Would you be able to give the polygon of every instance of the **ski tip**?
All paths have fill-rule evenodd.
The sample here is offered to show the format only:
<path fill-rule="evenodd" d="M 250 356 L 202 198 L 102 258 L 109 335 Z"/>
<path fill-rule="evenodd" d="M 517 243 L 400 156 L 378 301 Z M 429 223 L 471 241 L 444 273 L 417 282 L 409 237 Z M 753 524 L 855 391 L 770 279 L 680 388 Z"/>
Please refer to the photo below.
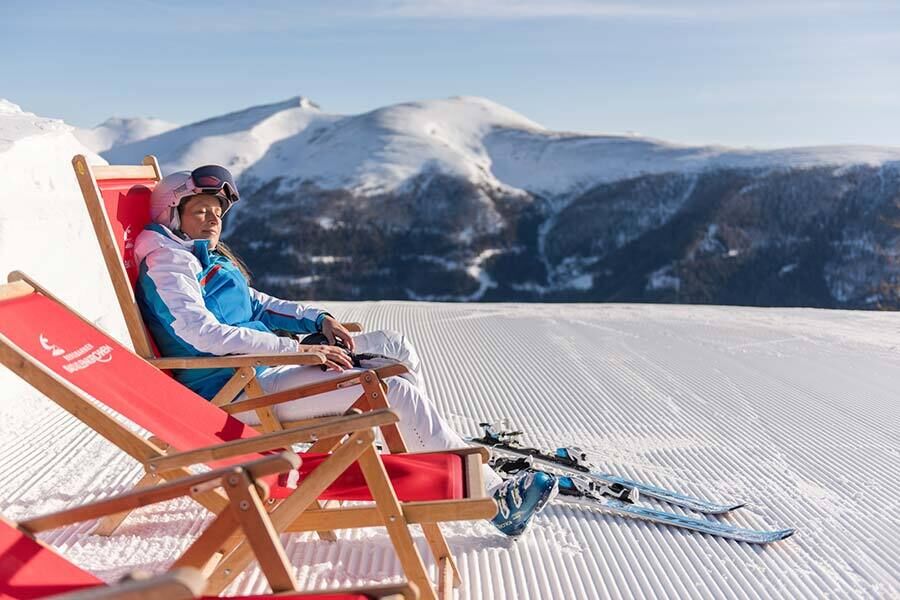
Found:
<path fill-rule="evenodd" d="M 774 541 L 781 541 L 790 537 L 794 534 L 796 530 L 792 528 L 789 528 L 773 532 Z"/>

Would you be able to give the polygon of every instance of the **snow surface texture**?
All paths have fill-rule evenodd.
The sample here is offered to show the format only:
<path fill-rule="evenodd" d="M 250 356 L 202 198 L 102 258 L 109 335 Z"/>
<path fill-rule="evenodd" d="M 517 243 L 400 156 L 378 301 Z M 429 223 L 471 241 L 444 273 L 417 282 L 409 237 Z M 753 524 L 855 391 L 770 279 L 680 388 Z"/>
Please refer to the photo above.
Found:
<path fill-rule="evenodd" d="M 326 113 L 305 97 L 296 97 L 283 102 L 254 107 L 187 125 L 147 139 L 112 148 L 103 154 L 112 164 L 137 163 L 146 153 L 159 156 L 164 173 L 213 162 L 225 165 L 247 185 L 267 182 L 282 176 L 281 188 L 287 190 L 302 182 L 314 184 L 323 189 L 346 189 L 366 196 L 395 191 L 416 174 L 435 172 L 458 176 L 481 186 L 546 195 L 573 193 L 600 183 L 651 173 L 700 171 L 709 168 L 801 167 L 822 165 L 877 164 L 900 159 L 900 148 L 860 146 L 809 147 L 767 151 L 730 149 L 718 146 L 683 146 L 635 136 L 593 135 L 552 132 L 508 108 L 481 97 L 461 97 L 396 104 L 358 115 L 346 116 Z"/>
<path fill-rule="evenodd" d="M 797 527 L 794 538 L 768 547 L 752 546 L 554 504 L 537 518 L 532 532 L 516 543 L 503 537 L 485 522 L 444 525 L 464 580 L 459 599 L 682 598 L 882 598 L 900 595 L 900 527 L 896 487 L 900 455 L 900 409 L 896 401 L 900 368 L 900 321 L 897 314 L 832 311 L 636 305 L 462 305 L 386 302 L 329 305 L 340 318 L 362 321 L 368 329 L 393 328 L 411 335 L 423 358 L 428 386 L 441 411 L 460 432 L 476 435 L 478 421 L 512 417 L 510 424 L 527 432 L 525 441 L 546 447 L 559 443 L 581 446 L 602 469 L 712 499 L 745 500 L 750 504 L 722 520 L 750 527 Z M 0 420 L 0 512 L 17 520 L 124 490 L 140 477 L 140 467 L 47 400 L 33 395 L 11 394 L 4 387 L 0 399 L 6 418 Z M 67 557 L 108 581 L 134 568 L 163 569 L 201 530 L 206 514 L 188 501 L 177 501 L 134 513 L 112 539 L 91 535 L 92 522 L 41 535 Z M 382 530 L 340 531 L 337 543 L 322 542 L 310 534 L 287 535 L 287 551 L 303 586 L 321 588 L 401 577 L 401 571 Z M 255 568 L 237 580 L 228 593 L 263 591 L 265 583 Z M 415 539 L 423 554 L 428 550 L 419 531 Z"/>
<path fill-rule="evenodd" d="M 153 118 L 124 118 L 112 117 L 96 127 L 89 129 L 75 129 L 73 133 L 77 139 L 94 152 L 100 153 L 114 146 L 127 144 L 160 134 L 178 127 L 176 124 Z"/>

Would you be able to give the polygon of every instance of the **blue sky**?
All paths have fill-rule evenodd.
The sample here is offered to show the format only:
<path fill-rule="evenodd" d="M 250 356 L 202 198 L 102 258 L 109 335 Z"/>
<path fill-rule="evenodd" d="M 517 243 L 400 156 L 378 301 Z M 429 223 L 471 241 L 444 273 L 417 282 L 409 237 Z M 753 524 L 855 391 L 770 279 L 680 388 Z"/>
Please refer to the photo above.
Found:
<path fill-rule="evenodd" d="M 358 113 L 401 101 L 461 95 L 489 97 L 552 129 L 598 133 L 635 132 L 676 142 L 765 147 L 849 143 L 900 145 L 900 0 L 815 1 L 647 0 L 609 2 L 588 0 L 360 0 L 251 2 L 226 0 L 189 2 L 162 0 L 69 2 L 0 0 L 0 95 L 39 115 L 59 117 L 77 126 L 93 126 L 111 116 L 154 116 L 181 124 L 248 107 L 305 94 L 330 113 Z"/>

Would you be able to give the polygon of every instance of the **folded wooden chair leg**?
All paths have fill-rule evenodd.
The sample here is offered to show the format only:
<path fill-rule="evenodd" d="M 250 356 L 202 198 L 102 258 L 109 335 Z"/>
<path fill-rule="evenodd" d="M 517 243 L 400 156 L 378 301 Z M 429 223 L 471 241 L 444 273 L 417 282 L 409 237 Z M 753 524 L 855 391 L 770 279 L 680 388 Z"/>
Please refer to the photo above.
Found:
<path fill-rule="evenodd" d="M 461 586 L 461 578 L 456 564 L 442 531 L 437 523 L 423 523 L 421 526 L 438 568 L 439 577 L 438 588 L 443 591 Z"/>
<path fill-rule="evenodd" d="M 130 515 L 132 511 L 125 511 L 116 514 L 103 517 L 93 532 L 94 535 L 107 536 L 111 536 L 126 518 Z M 157 474 L 146 473 L 134 486 L 135 489 L 155 485 L 161 481 Z"/>
<path fill-rule="evenodd" d="M 330 530 L 317 530 L 316 533 L 319 538 L 324 541 L 335 542 L 337 541 L 337 536 L 335 532 Z M 328 502 L 316 501 L 316 506 L 320 509 L 327 507 L 330 503 Z"/>
<path fill-rule="evenodd" d="M 222 562 L 221 558 L 231 540 L 244 539 L 235 535 L 238 531 L 240 524 L 234 512 L 226 509 L 216 517 L 212 524 L 205 530 L 173 564 L 173 568 L 178 567 L 192 567 L 200 570 L 204 577 L 208 579 L 218 568 Z M 215 594 L 219 593 L 210 591 L 210 583 L 207 581 L 206 593 Z"/>
<path fill-rule="evenodd" d="M 225 490 L 231 501 L 230 507 L 240 524 L 264 574 L 275 593 L 295 590 L 299 589 L 283 547 L 271 522 L 267 517 L 262 501 L 257 491 L 256 485 L 244 471 L 230 476 L 225 481 Z"/>
<path fill-rule="evenodd" d="M 255 379 L 255 369 L 252 367 L 241 367 L 236 370 L 234 374 L 211 400 L 211 403 L 216 406 L 221 406 L 226 405 L 233 401 L 246 386 L 250 381 Z"/>
<path fill-rule="evenodd" d="M 388 473 L 373 447 L 369 447 L 359 458 L 360 467 L 393 545 L 407 578 L 419 587 L 423 599 L 438 600 L 434 588 L 428 576 L 423 560 L 416 547 L 399 501 L 389 479 Z"/>
<path fill-rule="evenodd" d="M 277 532 L 285 531 L 300 514 L 313 504 L 329 485 L 336 479 L 368 448 L 374 449 L 373 445 L 374 435 L 369 429 L 352 434 L 343 446 L 337 450 L 302 481 L 299 487 L 287 498 L 283 500 L 269 515 Z M 209 575 L 209 581 L 206 594 L 220 594 L 253 559 L 253 552 L 246 543 L 241 543 L 228 553 Z"/>
<path fill-rule="evenodd" d="M 360 382 L 364 390 L 364 395 L 368 403 L 370 410 L 376 410 L 382 408 L 390 408 L 382 382 L 372 370 L 361 374 Z M 406 452 L 407 448 L 396 424 L 390 424 L 381 427 L 382 435 L 387 446 L 391 453 L 399 453 Z"/>
<path fill-rule="evenodd" d="M 263 431 L 268 432 L 280 431 L 284 429 L 276 416 L 272 407 L 262 407 L 256 409 Z M 247 383 L 244 389 L 248 398 L 256 398 L 264 395 L 265 393 L 254 374 L 254 375 Z"/>

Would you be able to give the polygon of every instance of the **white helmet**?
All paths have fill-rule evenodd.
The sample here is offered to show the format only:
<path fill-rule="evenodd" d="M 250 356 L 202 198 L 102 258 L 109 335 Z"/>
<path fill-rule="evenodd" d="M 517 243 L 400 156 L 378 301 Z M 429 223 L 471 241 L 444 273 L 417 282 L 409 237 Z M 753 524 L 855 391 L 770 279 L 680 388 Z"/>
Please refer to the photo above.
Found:
<path fill-rule="evenodd" d="M 200 194 L 209 194 L 218 197 L 222 205 L 223 216 L 239 198 L 238 192 L 231 173 L 223 167 L 216 165 L 206 165 L 190 171 L 178 171 L 163 178 L 152 191 L 150 203 L 150 216 L 152 221 L 165 225 L 174 231 L 180 228 L 180 220 L 177 208 L 184 199 Z"/>

